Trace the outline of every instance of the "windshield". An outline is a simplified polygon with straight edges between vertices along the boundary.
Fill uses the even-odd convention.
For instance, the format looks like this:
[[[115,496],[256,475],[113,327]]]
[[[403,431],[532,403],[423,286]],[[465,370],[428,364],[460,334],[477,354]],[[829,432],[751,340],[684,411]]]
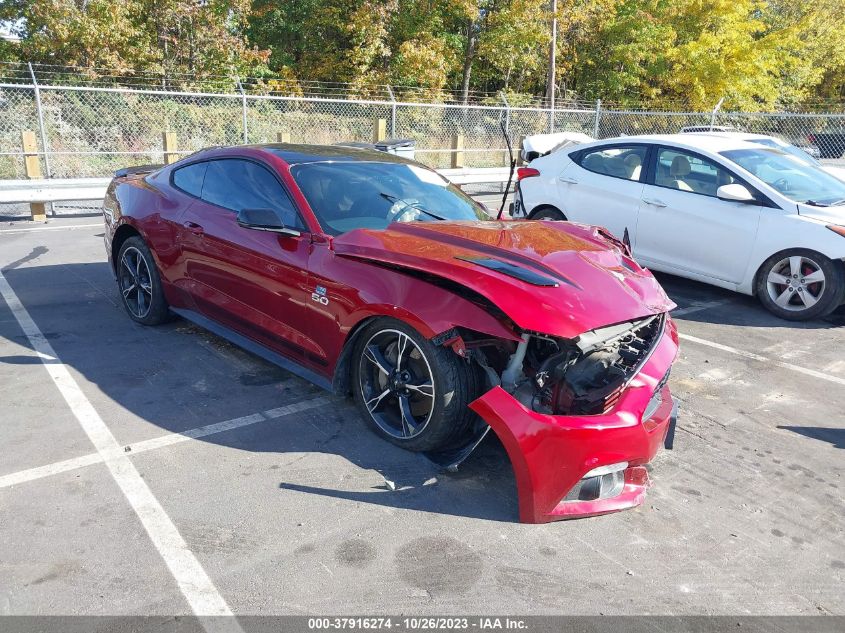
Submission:
[[[737,164],[791,200],[816,206],[830,206],[845,204],[845,182],[839,180],[816,166],[794,156],[775,149],[759,148],[761,149],[744,149],[721,152],[721,155]]]
[[[773,148],[778,149],[804,161],[817,166],[822,164],[814,158],[807,152],[793,145],[783,142],[778,142],[777,140],[769,138],[754,138],[750,139],[745,139],[749,142]]]
[[[393,222],[424,222],[444,220],[490,220],[482,207],[434,171],[417,165],[403,163],[357,162],[322,162],[301,164],[292,168],[292,175],[308,201],[324,231],[335,236],[358,228],[383,229]]]

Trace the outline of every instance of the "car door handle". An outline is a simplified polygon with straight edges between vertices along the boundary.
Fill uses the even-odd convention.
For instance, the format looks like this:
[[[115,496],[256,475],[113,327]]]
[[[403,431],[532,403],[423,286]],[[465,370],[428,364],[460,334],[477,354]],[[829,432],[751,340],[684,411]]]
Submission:
[[[204,235],[204,230],[202,226],[198,224],[193,222],[188,221],[182,225],[192,233],[196,235]]]
[[[667,206],[667,204],[658,199],[643,198],[643,202],[645,203],[659,208],[663,208]]]
[[[578,184],[579,181],[577,179],[570,176],[560,176],[559,179],[562,183],[563,182],[570,184]]]

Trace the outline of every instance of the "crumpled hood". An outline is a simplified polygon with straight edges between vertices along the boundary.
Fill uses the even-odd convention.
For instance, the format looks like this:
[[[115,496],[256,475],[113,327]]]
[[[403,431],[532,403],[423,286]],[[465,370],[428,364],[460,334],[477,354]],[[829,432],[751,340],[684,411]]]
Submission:
[[[336,254],[435,276],[460,284],[478,293],[501,309],[520,329],[571,338],[595,328],[668,311],[675,306],[651,274],[623,255],[621,248],[604,238],[595,227],[566,223],[542,221],[506,221],[502,222],[457,222],[395,223],[383,230],[358,229],[333,239],[333,248]]]

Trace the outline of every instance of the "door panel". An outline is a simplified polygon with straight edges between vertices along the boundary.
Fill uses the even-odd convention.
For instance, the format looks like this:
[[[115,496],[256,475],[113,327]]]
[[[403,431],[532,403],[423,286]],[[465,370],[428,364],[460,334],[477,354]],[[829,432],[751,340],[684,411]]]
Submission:
[[[557,178],[558,198],[564,202],[564,213],[569,220],[602,226],[621,239],[626,228],[632,233],[636,225],[636,215],[644,185],[639,180],[647,151],[647,146],[615,146],[595,148],[572,163]]]
[[[286,227],[301,229],[303,225],[296,209],[278,178],[265,166],[251,160],[227,158],[208,161],[200,192],[194,178],[183,178],[182,185],[174,176],[174,184],[196,197],[179,218],[179,239],[183,272],[181,284],[192,297],[199,312],[298,362],[315,364],[314,358],[321,358],[306,328],[306,293],[310,294],[307,268],[311,247],[311,234],[293,236],[241,227],[237,222],[237,212],[245,208],[271,210]]]
[[[699,274],[726,282],[738,283],[743,279],[755,241],[762,207],[758,205],[727,201],[714,197],[718,185],[733,183],[735,177],[727,170],[703,157],[670,148],[662,148],[655,154],[654,181],[663,185],[646,184],[643,190],[636,229],[632,236],[634,256],[644,265],[669,272]]]
[[[198,201],[183,214],[183,254],[189,289],[202,313],[235,329],[284,354],[301,360],[317,351],[307,333],[304,308],[308,289],[307,265],[310,248],[310,236],[289,237],[270,232],[247,229],[239,226],[232,211]]]

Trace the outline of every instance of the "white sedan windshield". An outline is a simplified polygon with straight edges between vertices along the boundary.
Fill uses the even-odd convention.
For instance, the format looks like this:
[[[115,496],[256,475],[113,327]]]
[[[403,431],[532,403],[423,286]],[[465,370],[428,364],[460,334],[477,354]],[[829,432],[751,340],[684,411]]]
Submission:
[[[761,149],[743,149],[721,152],[721,155],[735,163],[793,201],[818,206],[836,206],[845,203],[845,183],[827,173],[821,169],[805,161],[776,149],[759,148]]]

